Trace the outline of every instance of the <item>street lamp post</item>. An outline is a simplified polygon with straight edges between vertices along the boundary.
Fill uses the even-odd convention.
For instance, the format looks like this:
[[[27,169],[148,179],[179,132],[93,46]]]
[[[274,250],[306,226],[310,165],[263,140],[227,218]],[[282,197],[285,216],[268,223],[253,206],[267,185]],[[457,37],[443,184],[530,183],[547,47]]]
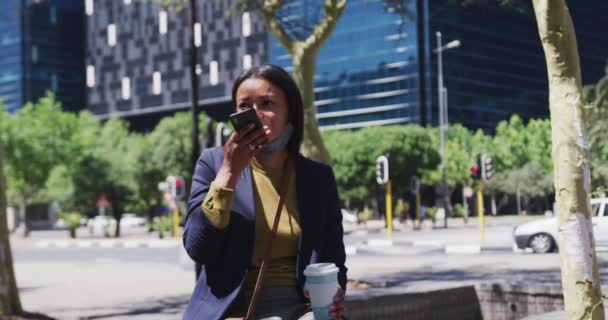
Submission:
[[[447,188],[446,173],[445,139],[445,132],[448,126],[447,97],[447,91],[443,83],[443,70],[442,51],[459,47],[461,44],[459,40],[455,40],[448,43],[444,46],[442,44],[441,32],[436,32],[437,44],[437,48],[433,51],[437,53],[438,61],[438,98],[439,120],[440,142],[441,162],[442,179],[441,184],[441,190],[443,201],[444,215],[445,213],[444,222],[444,227],[447,227],[447,219],[450,214],[450,202]]]
[[[190,65],[191,87],[191,117],[191,142],[192,146],[191,165],[193,172],[200,153],[199,128],[198,129],[199,122],[198,116],[199,114],[199,108],[198,104],[199,100],[199,77],[197,73],[196,67],[198,63],[198,50],[195,30],[195,26],[198,20],[197,15],[197,0],[190,0],[190,21],[189,25],[191,34],[190,45]]]

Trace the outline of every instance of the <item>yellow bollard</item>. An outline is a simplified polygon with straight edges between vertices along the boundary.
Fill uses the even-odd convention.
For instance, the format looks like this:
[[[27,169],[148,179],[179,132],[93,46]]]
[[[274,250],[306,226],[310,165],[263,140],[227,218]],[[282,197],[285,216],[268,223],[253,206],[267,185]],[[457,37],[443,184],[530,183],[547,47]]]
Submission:
[[[391,184],[391,180],[389,179],[386,185],[386,213],[387,229],[388,239],[391,240],[392,238],[392,195]]]
[[[179,209],[176,207],[173,211],[173,237],[175,238],[179,238]]]
[[[478,180],[477,201],[478,207],[478,213],[480,228],[480,239],[482,243],[484,240],[484,217],[483,196],[483,180],[479,179],[481,180]]]

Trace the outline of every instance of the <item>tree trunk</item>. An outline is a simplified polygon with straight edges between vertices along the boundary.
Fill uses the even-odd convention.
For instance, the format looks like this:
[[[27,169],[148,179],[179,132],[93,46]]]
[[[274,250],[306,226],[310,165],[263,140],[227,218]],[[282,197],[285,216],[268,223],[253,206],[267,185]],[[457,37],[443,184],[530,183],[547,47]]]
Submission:
[[[604,313],[590,212],[590,191],[589,146],[586,129],[586,118],[582,98],[582,87],[578,51],[573,24],[565,0],[533,0],[540,37],[544,48],[548,71],[552,135],[552,154],[554,166],[555,186],[559,214],[558,231],[564,300],[567,319],[604,319]]]
[[[316,69],[316,52],[310,52],[311,50],[306,50],[302,45],[298,45],[295,49],[292,58],[294,79],[301,92],[304,106],[304,136],[302,148],[303,153],[312,159],[328,164],[330,163],[330,158],[329,153],[321,137],[316,118],[316,109],[314,105],[314,76]]]
[[[9,236],[7,222],[7,216],[6,212],[7,204],[5,189],[6,191],[3,162],[4,152],[3,145],[0,143],[0,315],[12,315],[22,313],[22,308],[16,283],[13,266],[12,255]]]
[[[19,197],[19,215],[20,223],[23,223],[23,237],[28,237],[29,235],[29,225],[27,217],[27,211],[26,213],[27,207],[27,202],[24,196]]]
[[[120,208],[117,204],[116,206],[113,206],[113,214],[116,221],[115,235],[114,233],[115,238],[119,238],[121,233],[120,222],[120,221],[122,217],[122,213]]]

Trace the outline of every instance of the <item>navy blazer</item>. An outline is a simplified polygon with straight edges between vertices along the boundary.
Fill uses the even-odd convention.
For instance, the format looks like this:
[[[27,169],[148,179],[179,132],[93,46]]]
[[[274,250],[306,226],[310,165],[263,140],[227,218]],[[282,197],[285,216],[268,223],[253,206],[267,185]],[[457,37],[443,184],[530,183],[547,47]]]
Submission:
[[[183,237],[184,247],[191,258],[203,267],[184,316],[185,320],[204,319],[221,319],[226,311],[241,289],[246,274],[251,265],[255,239],[255,211],[253,187],[250,166],[244,169],[236,184],[234,200],[229,225],[224,229],[215,228],[206,217],[201,208],[202,203],[223,162],[223,148],[212,148],[204,151],[197,162],[188,203],[188,212]],[[338,282],[345,291],[346,281],[345,253],[343,239],[342,217],[334,174],[330,167],[299,155],[295,162],[296,189],[301,231],[296,262],[297,284],[301,290],[305,280],[303,272],[308,264],[322,262],[333,262],[339,267]]]

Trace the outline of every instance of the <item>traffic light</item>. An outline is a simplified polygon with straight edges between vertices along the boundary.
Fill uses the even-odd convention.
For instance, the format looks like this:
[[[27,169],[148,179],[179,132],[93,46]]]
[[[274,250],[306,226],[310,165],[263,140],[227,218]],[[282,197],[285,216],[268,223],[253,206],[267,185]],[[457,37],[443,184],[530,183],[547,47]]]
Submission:
[[[380,155],[376,160],[376,180],[378,184],[385,184],[388,182],[389,178],[389,165],[388,158],[384,155]]]
[[[184,196],[185,192],[185,182],[183,177],[177,176],[169,176],[166,180],[169,194],[175,198],[180,199]]]
[[[478,166],[477,165],[475,165],[470,168],[471,173],[471,179],[474,180],[479,180],[480,178],[480,170]]]
[[[490,180],[493,174],[493,170],[492,157],[489,155],[483,155],[482,158],[482,176],[484,180]]]

